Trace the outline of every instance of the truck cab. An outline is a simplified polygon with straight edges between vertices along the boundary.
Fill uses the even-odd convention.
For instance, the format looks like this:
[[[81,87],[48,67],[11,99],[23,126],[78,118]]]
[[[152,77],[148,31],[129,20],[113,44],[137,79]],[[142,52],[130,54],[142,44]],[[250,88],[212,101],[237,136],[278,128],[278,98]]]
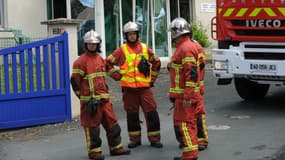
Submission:
[[[221,85],[230,84],[233,80],[234,82],[236,90],[240,97],[246,100],[254,100],[263,98],[266,95],[270,85],[285,85],[285,57],[285,0],[216,0],[216,16],[212,20],[212,37],[218,41],[218,47],[212,51],[213,71],[214,76],[218,79],[218,84]]]

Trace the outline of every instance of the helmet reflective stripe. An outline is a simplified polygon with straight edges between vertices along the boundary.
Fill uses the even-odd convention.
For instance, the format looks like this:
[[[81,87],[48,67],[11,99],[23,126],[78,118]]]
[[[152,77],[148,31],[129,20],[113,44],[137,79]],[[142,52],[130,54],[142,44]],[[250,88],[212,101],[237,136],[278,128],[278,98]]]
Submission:
[[[185,34],[190,33],[192,32],[192,28],[191,26],[185,19],[181,18],[175,18],[171,23],[169,27],[169,31],[171,32],[171,38],[174,39],[175,39],[180,36]]]
[[[97,44],[101,43],[101,38],[100,36],[96,31],[92,30],[88,32],[84,35],[84,43],[90,43]]]
[[[131,32],[139,31],[139,29],[138,25],[134,22],[128,21],[130,22],[128,22],[124,25],[123,30],[124,33]]]

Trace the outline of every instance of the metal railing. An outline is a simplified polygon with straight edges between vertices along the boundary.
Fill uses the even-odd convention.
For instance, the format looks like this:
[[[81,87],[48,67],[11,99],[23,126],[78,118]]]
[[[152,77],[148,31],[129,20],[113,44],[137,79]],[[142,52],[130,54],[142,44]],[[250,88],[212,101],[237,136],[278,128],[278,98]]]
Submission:
[[[15,38],[17,37],[11,38],[1,37],[0,40],[0,49],[8,48],[11,47],[20,45],[36,41],[41,40],[46,38],[48,37],[36,38],[31,38],[23,37]]]

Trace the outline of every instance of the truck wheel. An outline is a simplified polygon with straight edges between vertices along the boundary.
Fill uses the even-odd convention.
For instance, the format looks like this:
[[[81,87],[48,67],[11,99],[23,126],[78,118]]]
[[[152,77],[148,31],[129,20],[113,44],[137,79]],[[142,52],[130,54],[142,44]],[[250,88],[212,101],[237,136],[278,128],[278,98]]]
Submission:
[[[259,84],[255,82],[253,82],[244,78],[235,78],[234,81],[235,87],[237,92],[239,96],[245,100],[254,100],[263,99],[267,93],[268,90],[270,85],[268,84]]]

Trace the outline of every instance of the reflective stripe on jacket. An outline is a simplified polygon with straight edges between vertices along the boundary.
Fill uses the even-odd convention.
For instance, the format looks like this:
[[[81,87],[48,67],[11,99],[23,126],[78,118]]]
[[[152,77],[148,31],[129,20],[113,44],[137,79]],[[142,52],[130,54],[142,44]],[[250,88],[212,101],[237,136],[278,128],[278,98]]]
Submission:
[[[203,47],[199,44],[200,43],[194,40],[194,42],[197,48],[199,53],[198,56],[199,67],[200,67],[199,71],[200,79],[199,83],[200,91],[203,96],[204,93],[204,82],[205,68],[206,62],[205,55],[205,51]],[[201,65],[203,65],[202,69],[201,66]]]

